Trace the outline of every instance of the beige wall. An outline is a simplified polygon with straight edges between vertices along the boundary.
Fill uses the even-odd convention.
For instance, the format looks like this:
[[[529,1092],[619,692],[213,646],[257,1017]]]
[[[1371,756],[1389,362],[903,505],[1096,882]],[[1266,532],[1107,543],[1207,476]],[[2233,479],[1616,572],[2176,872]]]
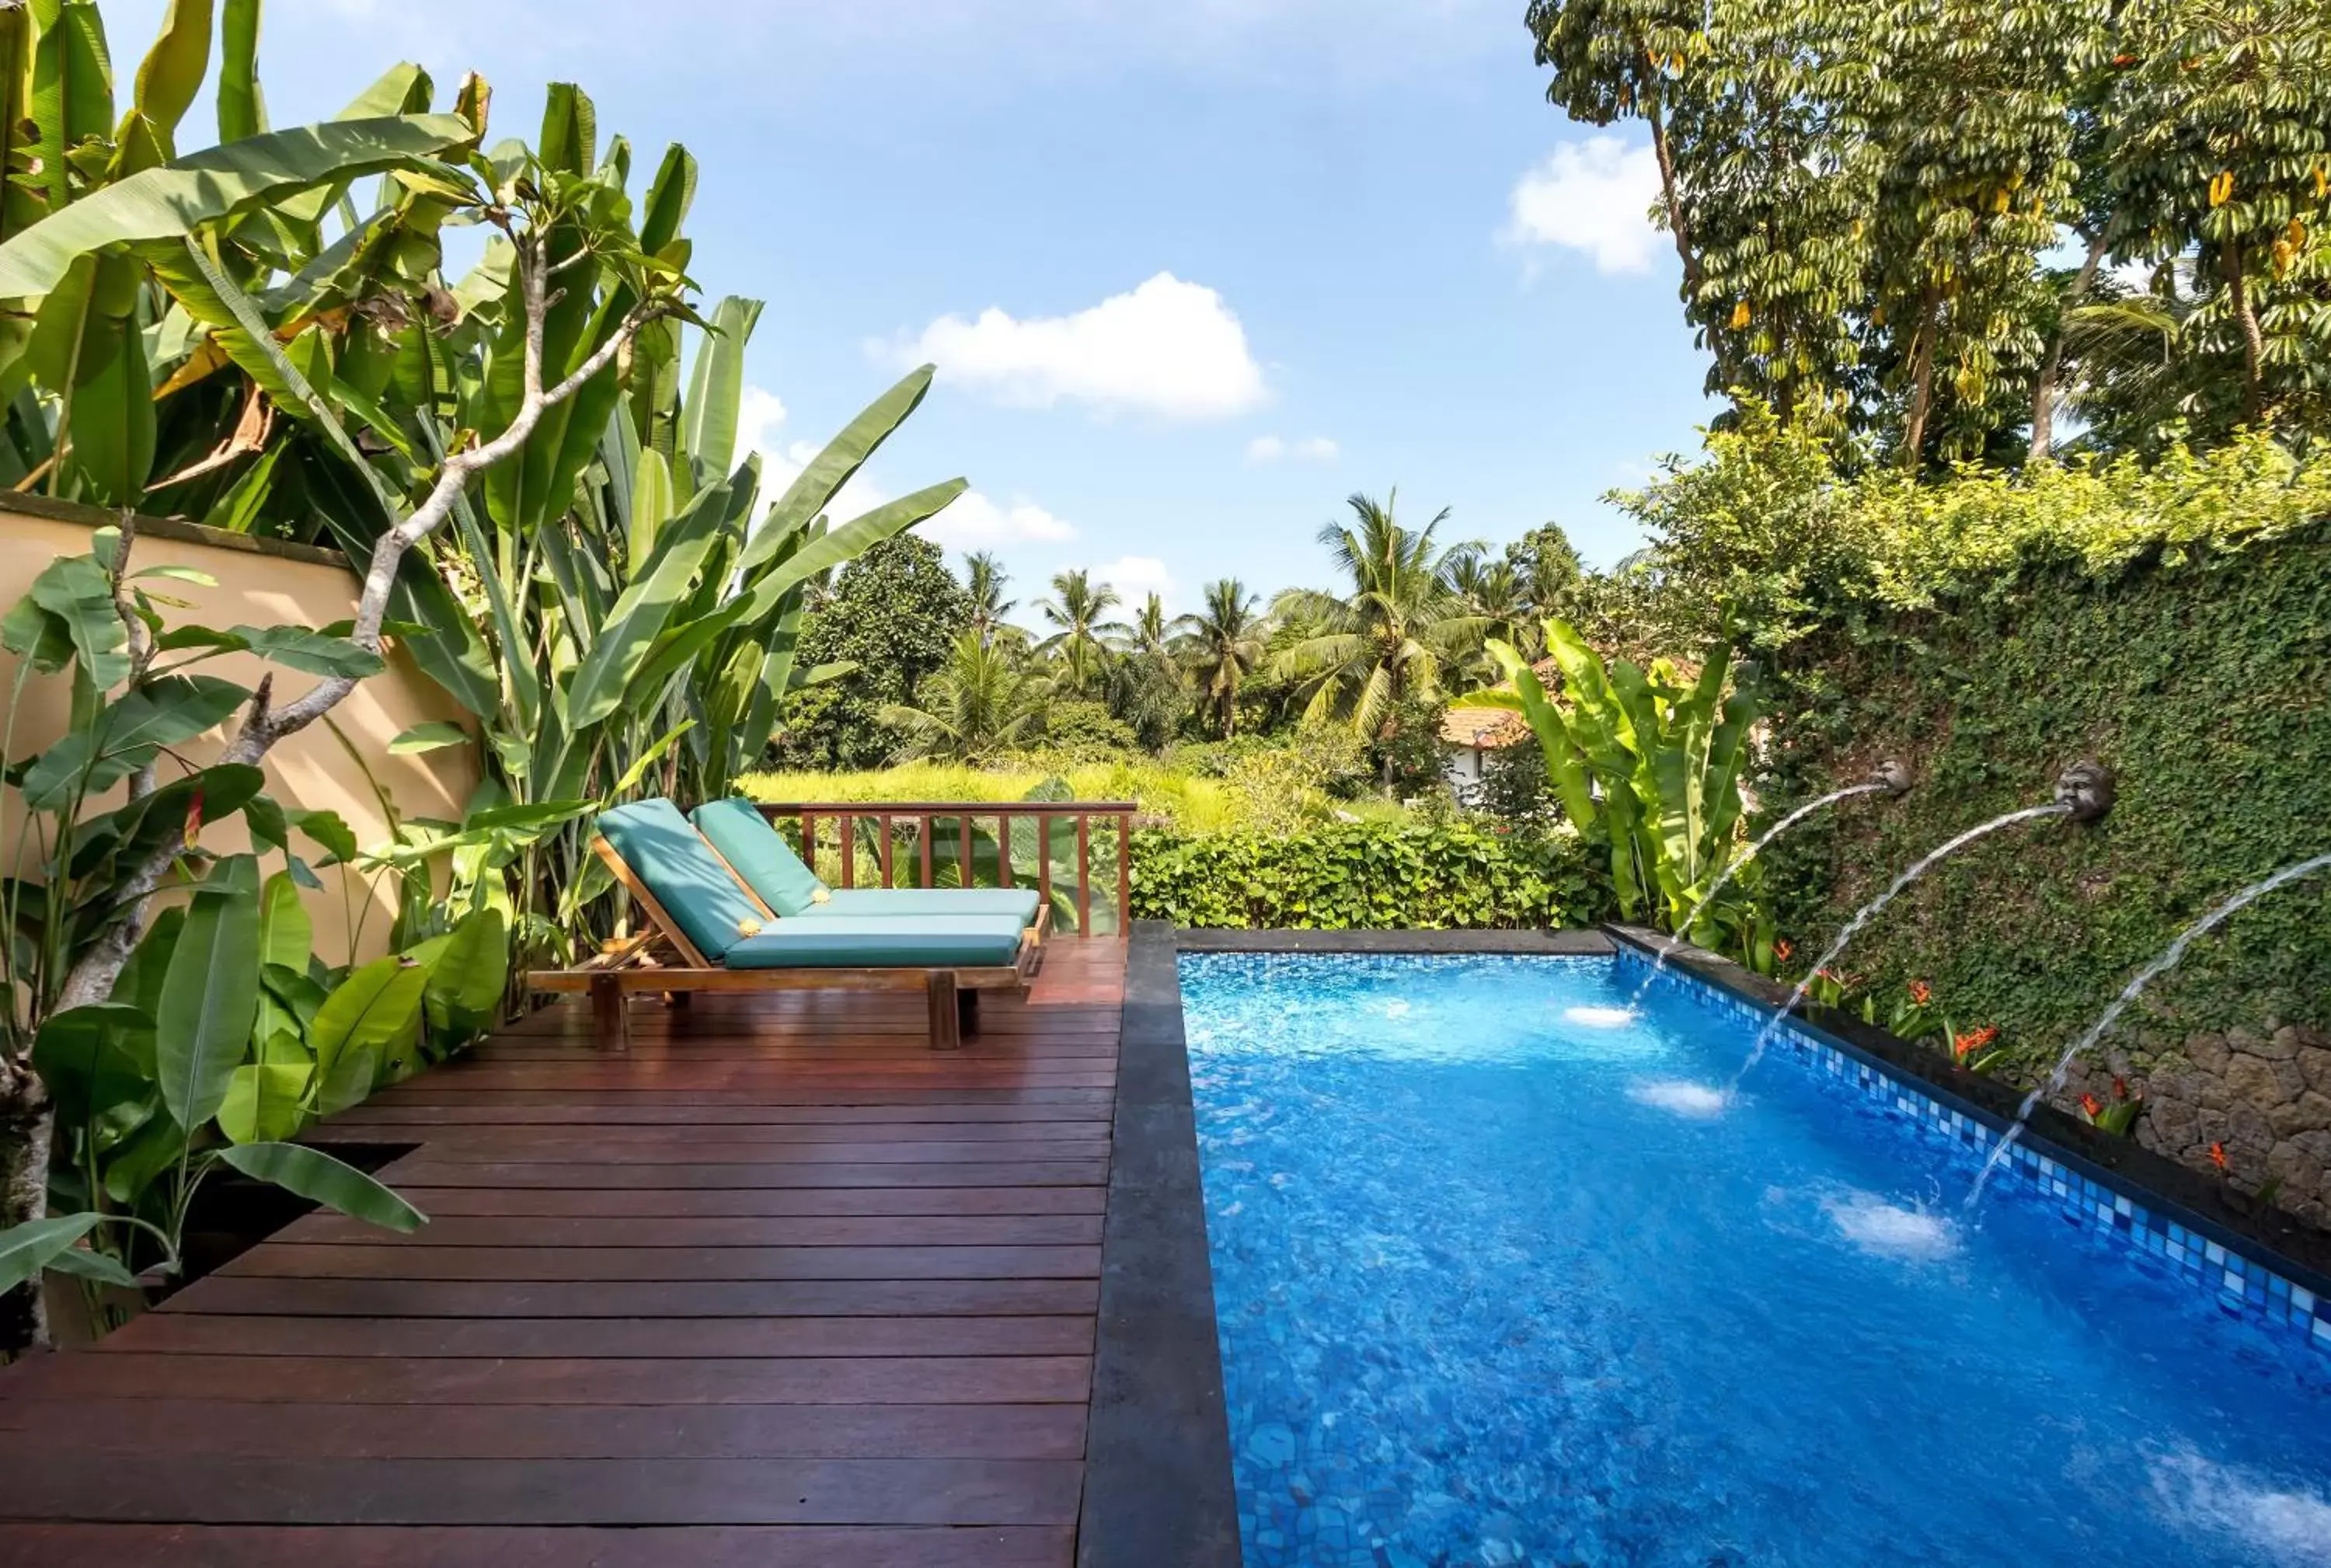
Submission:
[[[266,762],[270,794],[288,807],[338,812],[367,849],[385,841],[390,826],[378,796],[384,792],[402,816],[457,819],[479,776],[473,749],[464,746],[400,757],[387,754],[390,738],[423,720],[466,720],[465,710],[401,653],[392,651],[387,670],[362,683],[329,717],[350,745],[345,747],[321,722],[278,745]],[[187,602],[188,609],[161,608],[169,624],[322,626],[352,616],[359,581],[336,553],[277,546],[177,524],[140,536],[133,547],[132,567],[180,564],[214,577],[216,588],[165,579],[148,580],[148,591]],[[88,552],[95,513],[0,494],[0,613],[18,602],[36,575],[59,555]],[[359,959],[382,954],[394,908],[394,893],[335,869],[319,873],[326,887],[307,895],[318,952],[330,964],[348,961],[352,929]],[[11,755],[18,759],[33,754],[61,734],[68,710],[67,678],[33,676],[16,717]],[[311,688],[317,678],[239,654],[206,660],[198,670],[247,685],[271,671],[279,701]],[[205,847],[222,853],[249,848],[248,837],[239,818],[204,832]],[[22,804],[10,791],[0,851],[13,867]],[[197,765],[214,757],[226,736],[216,731],[178,750]],[[14,682],[15,660],[0,651],[0,693]]]

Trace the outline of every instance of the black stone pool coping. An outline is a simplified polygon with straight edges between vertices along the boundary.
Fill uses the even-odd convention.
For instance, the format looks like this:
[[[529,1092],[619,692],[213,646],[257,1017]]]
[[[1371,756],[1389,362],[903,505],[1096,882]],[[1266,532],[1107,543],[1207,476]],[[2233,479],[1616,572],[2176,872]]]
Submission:
[[[2109,1191],[2124,1196],[2324,1297],[2331,1298],[2331,1235],[2220,1182],[2043,1103],[2036,1108],[2023,1142]],[[1794,1014],[1797,1025],[1844,1053],[1908,1084],[1917,1092],[2000,1133],[2012,1124],[2025,1091],[1996,1079],[1965,1070],[1939,1050],[1899,1039],[1844,1012],[1812,1004]],[[1792,990],[1707,950],[1674,942],[1665,935],[1640,927],[1606,927],[1611,936],[1649,956],[1669,952],[1669,968],[1774,1012],[1788,1002]]]
[[[1164,922],[1136,921],[1129,937],[1085,1480],[1078,1541],[1078,1568],[1237,1568],[1242,1556],[1177,960],[1181,951],[1304,954],[1612,955],[1622,944],[1648,956],[1669,950],[1670,968],[1763,1007],[1778,1010],[1789,991],[1720,956],[1635,927],[1549,931],[1178,931]],[[2265,1205],[2238,1206],[2241,1194],[2171,1161],[2043,1105],[2026,1135],[2035,1151],[2326,1298],[2331,1298],[2331,1237]],[[2017,1090],[1833,1010],[1812,1006],[1795,1015],[1798,1025],[1838,1050],[1994,1130],[2004,1130],[2021,1104]]]

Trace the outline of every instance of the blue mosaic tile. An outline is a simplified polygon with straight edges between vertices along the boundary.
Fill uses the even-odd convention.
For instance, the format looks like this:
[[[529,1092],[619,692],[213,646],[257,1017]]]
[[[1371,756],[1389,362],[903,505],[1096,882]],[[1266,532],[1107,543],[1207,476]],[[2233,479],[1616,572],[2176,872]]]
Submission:
[[[2012,1150],[2000,1174],[2039,1194],[2062,1199],[2065,1217],[2085,1231],[2107,1240],[2133,1260],[2159,1256],[2178,1266],[2178,1272],[2230,1314],[2276,1331],[2291,1342],[2331,1352],[2331,1304],[2262,1263],[2192,1231],[2126,1193],[2104,1186],[2046,1154],[2028,1136]],[[1917,1083],[1838,1050],[1793,1019],[1775,1031],[1769,1051],[1879,1100],[1933,1135],[1986,1153],[1997,1136],[1988,1126],[1929,1097]],[[1687,998],[1711,1013],[1763,1027],[1772,1010],[1739,998],[1679,967],[1660,969],[1655,983],[1664,993]],[[1649,958],[1622,944],[1615,957],[1622,972],[1636,982],[1652,967]]]

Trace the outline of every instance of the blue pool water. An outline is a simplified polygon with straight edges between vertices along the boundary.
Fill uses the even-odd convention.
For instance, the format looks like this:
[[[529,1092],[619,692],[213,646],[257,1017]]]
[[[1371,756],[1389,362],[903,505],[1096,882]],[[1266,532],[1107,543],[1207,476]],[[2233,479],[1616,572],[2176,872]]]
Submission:
[[[1249,1564],[2058,1565],[2331,1564],[2331,1358],[2221,1313],[2190,1289],[2075,1230],[2023,1189],[1997,1193],[1972,1226],[1958,1215],[1973,1158],[1782,1058],[1769,1059],[1728,1106],[1715,1096],[1747,1055],[1751,1030],[1661,992],[1632,1020],[1612,960],[1190,955],[1181,967],[1245,1557]]]

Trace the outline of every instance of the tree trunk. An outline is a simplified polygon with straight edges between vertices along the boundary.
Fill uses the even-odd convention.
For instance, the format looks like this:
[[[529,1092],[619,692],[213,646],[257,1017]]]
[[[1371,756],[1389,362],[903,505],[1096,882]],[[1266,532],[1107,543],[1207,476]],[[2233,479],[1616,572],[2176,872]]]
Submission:
[[[1922,465],[1922,452],[1931,406],[1933,372],[1938,300],[1931,287],[1922,299],[1919,319],[1913,341],[1911,400],[1906,422],[1904,463],[1915,474]]]
[[[2244,255],[2239,241],[2222,252],[2222,262],[2229,285],[2230,299],[2242,333],[2244,369],[2244,420],[2254,424],[2260,419],[2263,407],[2262,374],[2263,347],[2262,330],[2250,298],[2243,266]]]
[[[1655,97],[1645,105],[1644,117],[1650,128],[1660,183],[1661,202],[1667,216],[1670,235],[1681,262],[1688,314],[1697,305],[1703,274],[1691,239],[1691,226],[1680,198],[1676,168],[1660,104]],[[1728,383],[1727,358],[1718,328],[1712,319],[1707,327],[1708,347]]]
[[[2067,325],[2065,316],[2091,289],[2109,244],[2109,231],[2091,241],[2082,267],[2062,301],[2058,320],[2034,387],[2028,461],[2036,463],[2052,456],[2052,411],[2064,349]]]
[[[0,1069],[0,1231],[45,1215],[47,1183],[53,1126],[52,1105],[37,1076],[26,1069]],[[13,1354],[46,1341],[46,1324],[40,1276],[0,1295],[0,1354]]]

